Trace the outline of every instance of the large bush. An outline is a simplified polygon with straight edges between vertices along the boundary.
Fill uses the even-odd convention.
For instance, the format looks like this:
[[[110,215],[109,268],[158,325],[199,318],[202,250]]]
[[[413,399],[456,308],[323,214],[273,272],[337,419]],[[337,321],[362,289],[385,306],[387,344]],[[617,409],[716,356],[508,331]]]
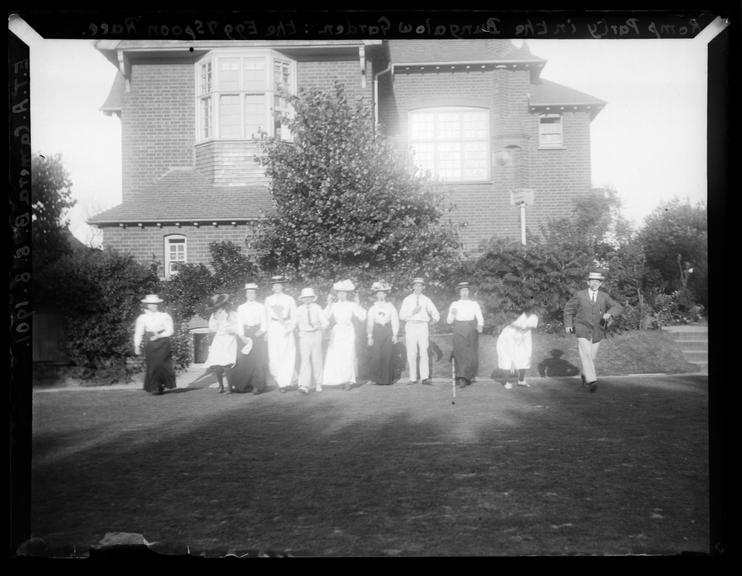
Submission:
[[[308,91],[289,97],[295,113],[286,120],[292,132],[293,141],[273,140],[264,141],[261,161],[269,178],[275,211],[257,231],[254,247],[261,253],[260,263],[263,270],[284,273],[298,282],[327,286],[334,280],[348,276],[363,286],[383,276],[396,286],[407,285],[414,275],[438,276],[445,267],[460,254],[456,231],[447,214],[444,191],[432,182],[416,176],[407,156],[398,152],[374,127],[370,107],[363,101],[349,102],[340,84],[332,92]]]
[[[37,273],[35,280],[34,302],[62,312],[65,325],[65,352],[72,362],[81,369],[81,377],[107,382],[119,381],[128,379],[126,359],[133,355],[133,337],[136,318],[141,312],[140,300],[145,293],[157,291],[159,280],[152,269],[137,262],[132,256],[121,254],[110,248],[102,251],[90,249],[67,254]]]

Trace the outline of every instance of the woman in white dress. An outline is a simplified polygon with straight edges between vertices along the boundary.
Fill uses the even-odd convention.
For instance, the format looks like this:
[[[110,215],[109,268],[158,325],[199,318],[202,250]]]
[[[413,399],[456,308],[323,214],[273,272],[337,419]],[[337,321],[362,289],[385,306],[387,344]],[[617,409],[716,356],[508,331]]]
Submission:
[[[211,313],[209,320],[209,331],[214,334],[205,364],[206,369],[216,373],[219,393],[231,392],[230,379],[230,373],[236,362],[238,346],[237,336],[240,332],[239,319],[237,313],[229,307],[230,296],[225,293],[211,297],[209,309]],[[227,388],[225,391],[224,382],[225,375],[227,379]]]
[[[325,314],[332,326],[329,343],[324,364],[322,383],[324,387],[331,386],[343,386],[345,390],[350,390],[356,382],[357,368],[356,343],[356,330],[353,321],[354,316],[364,322],[366,318],[366,311],[360,306],[358,296],[351,300],[348,295],[356,289],[351,280],[343,280],[334,284],[333,289],[337,294],[337,302],[330,293],[325,310]]]
[[[504,388],[511,389],[512,385],[511,380],[515,379],[517,372],[517,382],[519,386],[530,387],[525,378],[526,372],[530,367],[532,351],[532,336],[531,331],[538,326],[538,317],[534,312],[535,306],[531,301],[521,312],[515,320],[503,328],[496,343],[499,369],[508,372]]]
[[[283,393],[287,391],[295,379],[296,349],[296,341],[294,332],[296,325],[296,304],[294,299],[283,292],[284,285],[288,280],[283,276],[273,276],[271,280],[273,293],[267,297],[264,303],[268,317],[268,330],[267,334],[269,369],[270,375],[277,384],[279,391]]]

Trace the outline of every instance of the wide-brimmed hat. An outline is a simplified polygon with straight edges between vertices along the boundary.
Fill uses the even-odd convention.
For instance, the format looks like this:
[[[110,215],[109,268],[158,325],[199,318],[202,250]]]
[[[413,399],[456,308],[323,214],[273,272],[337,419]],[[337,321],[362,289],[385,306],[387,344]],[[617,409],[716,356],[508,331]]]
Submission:
[[[230,296],[227,294],[218,294],[209,298],[208,309],[214,310],[223,306],[230,300]]]
[[[588,280],[598,280],[603,281],[605,278],[601,271],[590,271],[588,276]]]
[[[371,291],[375,293],[378,292],[387,292],[391,291],[391,286],[387,282],[383,281],[378,281],[373,283],[371,287]]]
[[[414,287],[415,284],[420,284],[425,285],[425,280],[421,277],[414,277],[411,283]]]
[[[306,287],[308,288],[303,288],[298,299],[311,298],[315,301],[317,297],[312,287]]]
[[[339,281],[333,284],[333,290],[338,291],[352,292],[356,289],[353,283],[350,279],[344,279],[346,280]]]
[[[158,304],[163,302],[163,300],[156,294],[148,294],[145,298],[141,300],[142,303],[147,304]]]
[[[282,275],[278,275],[271,277],[271,284],[283,284],[288,282],[288,278],[286,276]]]
[[[251,338],[245,337],[246,342],[242,348],[241,348],[240,352],[245,355],[249,354],[253,347],[253,341]]]
[[[459,282],[456,287],[457,289],[466,288],[470,288],[470,283],[465,281],[461,281],[463,282]]]
[[[258,290],[258,285],[254,283],[247,283],[244,285],[244,289],[247,290]]]

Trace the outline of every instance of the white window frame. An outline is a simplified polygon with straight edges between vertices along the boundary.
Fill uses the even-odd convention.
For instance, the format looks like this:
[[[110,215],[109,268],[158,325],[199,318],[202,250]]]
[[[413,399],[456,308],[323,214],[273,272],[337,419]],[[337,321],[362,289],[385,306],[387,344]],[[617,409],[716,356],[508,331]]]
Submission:
[[[295,61],[273,50],[263,49],[222,49],[211,52],[195,63],[196,124],[195,129],[197,143],[215,140],[250,140],[254,135],[245,133],[245,106],[246,96],[260,94],[264,96],[264,117],[265,121],[264,132],[270,137],[276,136],[275,108],[276,92],[275,88],[274,67],[277,62],[289,65],[289,91],[293,94],[297,94],[297,74]],[[240,134],[237,136],[221,137],[220,97],[238,95],[240,102]],[[264,63],[265,77],[265,89],[261,91],[245,89],[244,58],[253,59],[262,58]],[[240,58],[240,71],[239,90],[228,90],[220,89],[220,60],[227,58]],[[202,86],[202,67],[211,64],[210,88]],[[285,126],[281,126],[278,136],[284,139],[290,139],[290,135]],[[205,114],[209,114],[210,132],[204,133]],[[280,112],[292,112],[281,108]]]
[[[164,271],[166,280],[174,277],[178,274],[178,270],[172,270],[172,265],[176,263],[187,263],[188,259],[188,247],[187,236],[180,234],[172,234],[164,237]],[[183,243],[183,259],[172,259],[170,247],[174,244],[180,244]]]
[[[432,164],[431,177],[449,182],[481,182],[491,180],[492,169],[490,159],[491,147],[490,132],[491,110],[485,107],[457,106],[439,106],[441,107],[422,108],[411,110],[408,114],[408,142],[413,152],[413,163],[415,145],[432,147]],[[482,160],[483,172],[476,176],[466,176],[466,169],[465,149],[467,145],[476,145],[480,143],[483,147]],[[423,114],[433,115],[432,136],[425,138],[416,138],[412,132],[414,116]],[[467,113],[478,113],[483,115],[482,122],[483,130],[481,135],[470,137],[463,133],[463,116]],[[458,159],[454,159],[454,166],[457,160],[459,168],[457,176],[443,174],[443,149],[458,146]],[[459,137],[446,137],[443,133],[441,114],[460,114]],[[418,166],[421,173],[424,169]]]
[[[564,119],[562,114],[557,114],[551,113],[549,114],[540,114],[538,119],[539,121],[538,127],[539,133],[539,148],[563,148],[564,144],[563,129]],[[542,122],[546,119],[554,119],[558,118],[559,122]],[[551,141],[547,140],[546,136],[559,136]]]

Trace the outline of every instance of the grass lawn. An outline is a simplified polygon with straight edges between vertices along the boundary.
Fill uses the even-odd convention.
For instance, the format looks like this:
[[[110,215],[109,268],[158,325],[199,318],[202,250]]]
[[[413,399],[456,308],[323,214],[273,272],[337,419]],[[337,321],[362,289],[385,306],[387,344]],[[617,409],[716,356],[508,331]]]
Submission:
[[[598,375],[654,374],[661,373],[671,374],[698,372],[698,367],[686,361],[681,350],[671,336],[662,331],[633,331],[604,339],[601,343],[596,365]],[[567,368],[572,372],[579,371],[580,363],[577,348],[577,341],[574,336],[560,335],[533,332],[532,366],[528,373],[532,376],[544,375],[542,369],[547,368],[547,375],[555,376],[570,375],[570,373],[562,374],[548,371],[548,367]],[[491,377],[493,372],[497,370],[496,335],[480,335],[479,355],[480,359],[479,376]],[[434,364],[434,376],[442,378],[451,378],[451,368],[449,360],[452,347],[450,335],[438,334],[432,336],[432,340],[437,343],[444,355]]]
[[[313,556],[454,556],[671,554],[709,551],[707,376],[605,377],[595,395],[583,390],[576,379],[540,379],[530,388],[509,390],[488,381],[458,391],[453,405],[451,386],[440,380],[432,386],[361,386],[350,391],[328,390],[305,397],[298,394],[220,395],[210,388],[183,388],[155,398],[140,390],[35,390],[33,398],[31,530],[55,549],[73,546],[82,552],[97,544],[108,531],[138,532],[148,540],[206,555],[262,551]]]

